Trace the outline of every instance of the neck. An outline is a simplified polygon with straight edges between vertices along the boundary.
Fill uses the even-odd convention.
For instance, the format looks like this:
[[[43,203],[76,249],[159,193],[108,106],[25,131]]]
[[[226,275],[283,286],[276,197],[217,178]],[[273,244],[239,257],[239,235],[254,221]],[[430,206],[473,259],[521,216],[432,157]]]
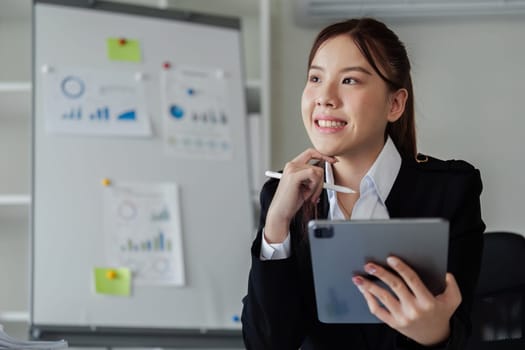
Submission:
[[[338,162],[332,165],[335,184],[348,187],[359,191],[360,184],[362,179],[371,167],[384,147],[384,141],[368,148],[365,152],[362,150],[352,152],[341,156],[337,156]]]

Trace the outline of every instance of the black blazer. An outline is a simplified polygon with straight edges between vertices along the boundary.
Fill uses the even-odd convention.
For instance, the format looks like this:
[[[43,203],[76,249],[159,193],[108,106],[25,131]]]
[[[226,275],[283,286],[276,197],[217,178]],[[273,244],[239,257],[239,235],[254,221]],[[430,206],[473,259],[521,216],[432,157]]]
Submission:
[[[291,239],[291,257],[280,260],[260,261],[260,254],[262,233],[267,211],[278,184],[277,180],[270,179],[263,187],[260,196],[261,212],[258,233],[251,250],[252,264],[249,276],[248,292],[243,301],[242,323],[244,341],[247,349],[340,349],[422,349],[426,348],[400,334],[384,324],[324,324],[318,321],[315,300],[310,255],[304,224],[312,215],[300,210],[290,225]],[[482,248],[482,236],[485,226],[481,218],[479,197],[482,189],[479,171],[464,161],[443,161],[428,157],[428,161],[420,163],[403,158],[401,168],[386,202],[390,218],[411,217],[441,217],[450,221],[448,269],[456,278],[462,294],[462,302],[451,319],[451,335],[447,342],[433,348],[454,349],[463,349],[466,338],[470,331],[470,309],[479,271]],[[316,209],[318,218],[327,218],[328,202],[325,191]]]

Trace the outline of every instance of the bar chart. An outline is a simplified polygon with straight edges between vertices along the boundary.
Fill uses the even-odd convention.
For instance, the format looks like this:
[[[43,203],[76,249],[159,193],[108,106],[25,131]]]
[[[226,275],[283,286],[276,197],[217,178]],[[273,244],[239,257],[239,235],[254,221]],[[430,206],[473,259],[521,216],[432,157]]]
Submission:
[[[121,245],[121,251],[124,252],[172,252],[172,241],[166,238],[164,233],[160,230],[157,235],[156,235],[151,239],[139,241],[135,241],[129,238],[128,239],[126,244]]]

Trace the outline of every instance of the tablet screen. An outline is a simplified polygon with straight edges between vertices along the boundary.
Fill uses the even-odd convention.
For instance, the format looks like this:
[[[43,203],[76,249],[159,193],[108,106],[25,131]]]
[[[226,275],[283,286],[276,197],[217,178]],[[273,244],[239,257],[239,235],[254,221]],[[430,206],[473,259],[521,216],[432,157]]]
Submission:
[[[373,280],[385,287],[382,282],[364,272],[364,265],[368,262],[372,261],[386,267],[386,257],[393,255],[399,257],[415,270],[429,290],[435,295],[440,294],[445,289],[445,276],[447,268],[449,225],[446,220],[432,218],[428,219],[355,220],[348,221],[312,220],[309,224],[309,243],[311,252],[314,283],[319,321],[327,323],[377,323],[381,321],[371,314],[364,298],[352,281],[353,276],[360,275]]]

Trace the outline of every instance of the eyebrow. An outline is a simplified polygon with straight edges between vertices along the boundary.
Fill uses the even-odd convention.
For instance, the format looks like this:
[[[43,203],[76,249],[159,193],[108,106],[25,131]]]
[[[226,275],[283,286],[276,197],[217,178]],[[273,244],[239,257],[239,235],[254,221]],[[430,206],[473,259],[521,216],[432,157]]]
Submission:
[[[372,73],[366,69],[360,66],[349,66],[351,67],[346,67],[340,70],[340,72],[344,72],[357,71],[370,75],[372,75]],[[317,69],[323,71],[324,71],[324,68],[315,65],[311,65],[310,68],[311,69]]]

